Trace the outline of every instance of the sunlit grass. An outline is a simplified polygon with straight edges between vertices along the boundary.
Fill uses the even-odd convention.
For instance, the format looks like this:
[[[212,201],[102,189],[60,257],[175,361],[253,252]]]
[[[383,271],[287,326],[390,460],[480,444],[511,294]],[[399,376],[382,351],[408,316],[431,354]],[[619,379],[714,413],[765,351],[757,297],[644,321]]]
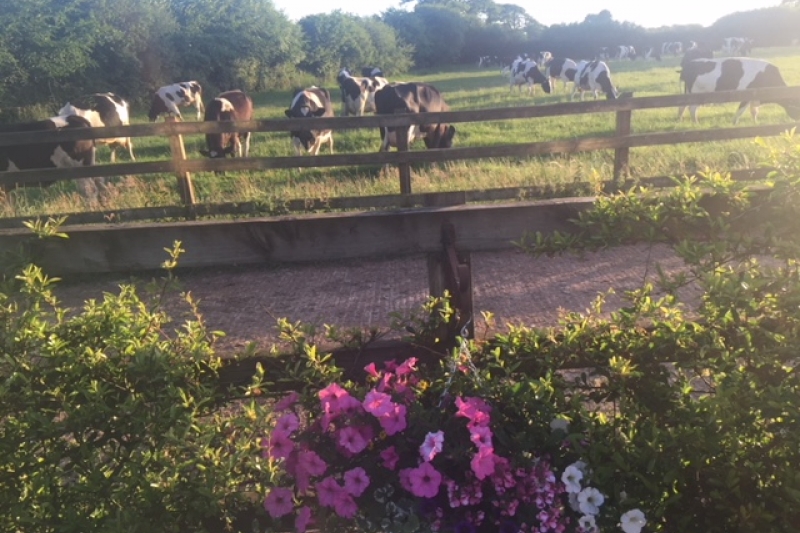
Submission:
[[[399,181],[396,170],[379,166],[354,167],[268,170],[225,174],[201,173],[193,176],[199,202],[283,201],[292,199],[399,194]],[[533,186],[548,188],[558,195],[566,185],[612,179],[613,150],[588,153],[521,158],[499,158],[477,161],[457,161],[434,165],[417,165],[412,172],[413,192],[427,192]],[[615,124],[613,112],[568,116],[457,124],[456,146],[487,146],[613,135]],[[752,167],[761,159],[761,152],[751,139],[722,142],[683,144],[630,149],[630,167],[633,177],[691,174],[709,169],[730,170]],[[532,98],[526,91],[511,90],[497,68],[481,70],[472,67],[425,74],[406,74],[395,79],[425,81],[437,86],[453,110],[540,105],[569,101],[569,94],[560,84],[552,94],[544,94],[539,87]],[[105,210],[180,204],[175,177],[167,174],[132,177],[115,177],[101,208]],[[678,58],[667,58],[663,62],[609,61],[615,84],[623,91],[633,91],[635,96],[679,94]],[[0,202],[0,216],[21,216],[75,212],[90,209],[71,183],[60,183],[45,189],[29,189],[13,192],[15,207]],[[632,121],[633,133],[723,128],[731,126],[737,103],[701,107],[699,124],[692,123],[688,114],[679,123],[676,108],[634,111]],[[377,151],[380,141],[377,129],[335,132],[335,153],[368,153]],[[788,85],[800,85],[800,48],[776,48],[756,50],[753,57],[765,57],[779,66]],[[255,133],[251,145],[251,157],[277,157],[294,155],[288,133]],[[258,119],[282,118],[293,95],[288,91],[253,94]],[[136,161],[164,160],[170,157],[168,142],[162,138],[134,138]],[[762,105],[759,124],[790,122],[783,109],[775,105]],[[200,135],[184,137],[187,158],[198,158],[205,139]],[[146,123],[146,109],[133,109],[132,123]],[[337,115],[340,110],[339,89],[329,84]],[[99,148],[98,161],[108,162],[108,148]],[[746,113],[739,124],[753,125]],[[127,162],[127,155],[120,154],[118,160]]]

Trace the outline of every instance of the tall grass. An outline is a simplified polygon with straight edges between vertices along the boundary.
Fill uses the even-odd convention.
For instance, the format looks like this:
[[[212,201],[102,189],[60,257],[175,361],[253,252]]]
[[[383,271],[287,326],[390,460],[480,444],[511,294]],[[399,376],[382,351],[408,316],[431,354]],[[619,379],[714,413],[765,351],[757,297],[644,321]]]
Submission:
[[[376,166],[312,169],[285,169],[224,174],[201,173],[194,176],[199,202],[258,201],[274,203],[297,198],[392,194],[400,192],[396,171]],[[439,165],[419,165],[412,170],[412,187],[415,192],[445,191],[538,185],[551,188],[556,195],[566,184],[611,179],[613,168],[613,150],[589,153],[451,162]],[[560,83],[553,93],[545,94],[538,87],[534,96],[512,89],[497,69],[458,68],[443,72],[397,76],[399,80],[426,81],[438,87],[453,110],[542,105],[570,100]],[[614,113],[594,113],[585,115],[458,124],[457,146],[485,146],[611,135],[614,131]],[[750,140],[632,148],[629,166],[634,177],[690,174],[709,169],[726,170],[750,167],[761,158],[759,148]],[[668,58],[663,61],[609,61],[613,79],[621,91],[633,91],[635,96],[653,96],[679,93],[678,73],[679,58]],[[174,178],[170,174],[114,178],[101,209],[120,209],[144,206],[176,205],[179,201]],[[66,182],[43,189],[27,189],[14,192],[14,206],[0,202],[0,216],[51,214],[96,209],[78,195],[73,184]],[[706,106],[700,110],[700,124],[693,124],[687,114],[679,123],[676,108],[634,111],[631,131],[637,133],[730,127],[737,103]],[[800,48],[757,49],[752,56],[772,60],[781,70],[788,85],[800,85]],[[336,153],[361,153],[377,151],[380,141],[377,129],[335,132]],[[259,158],[294,155],[287,133],[255,133],[252,140],[251,155]],[[257,119],[282,118],[292,96],[290,90],[253,94]],[[169,146],[165,138],[137,138],[134,147],[138,162],[170,158]],[[783,109],[775,105],[763,105],[758,119],[761,124],[790,122]],[[200,135],[184,137],[188,157],[197,159],[204,140]],[[132,109],[132,122],[147,122],[146,109]],[[329,85],[338,115],[340,105],[338,88]],[[106,148],[99,148],[98,161],[107,163],[109,155]],[[751,125],[750,117],[745,115],[739,124]]]

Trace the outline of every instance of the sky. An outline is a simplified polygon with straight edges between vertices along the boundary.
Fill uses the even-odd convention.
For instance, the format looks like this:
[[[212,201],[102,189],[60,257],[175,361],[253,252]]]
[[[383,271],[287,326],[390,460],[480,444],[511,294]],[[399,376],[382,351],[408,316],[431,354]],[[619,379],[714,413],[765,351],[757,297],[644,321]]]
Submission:
[[[632,0],[558,0],[547,2],[528,0],[495,0],[497,4],[510,3],[523,7],[534,19],[547,26],[563,23],[582,22],[587,14],[595,14],[605,9],[609,10],[616,21],[629,21],[648,28],[681,24],[698,24],[709,26],[722,16],[739,11],[744,11],[779,5],[781,0],[679,0],[647,2],[636,2]],[[281,10],[291,19],[296,21],[306,15],[330,12],[337,9],[344,12],[362,16],[379,14],[388,9],[401,7],[399,0],[295,0],[273,0],[277,8]]]

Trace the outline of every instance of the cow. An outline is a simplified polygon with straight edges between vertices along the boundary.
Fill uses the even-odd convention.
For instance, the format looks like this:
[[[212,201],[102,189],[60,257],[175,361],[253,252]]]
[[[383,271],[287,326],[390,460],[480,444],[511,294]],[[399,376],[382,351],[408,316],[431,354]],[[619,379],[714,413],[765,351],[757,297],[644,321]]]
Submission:
[[[714,59],[696,59],[687,63],[681,71],[680,80],[685,83],[685,94],[723,91],[753,89],[772,87],[784,87],[786,84],[778,68],[767,61],[753,58],[718,58]],[[793,120],[800,120],[800,99],[792,99],[769,102],[781,105]],[[754,101],[746,102],[741,102],[734,119],[736,125],[749,104],[753,120],[757,123],[758,108],[761,102]],[[690,106],[693,122],[697,122],[697,106]],[[680,106],[678,116],[679,121],[683,116],[686,106]]]
[[[376,92],[375,101],[378,115],[390,115],[398,113],[448,112],[449,108],[438,90],[433,86],[425,83],[415,82],[409,83],[394,83],[388,85]],[[409,145],[416,140],[422,139],[428,149],[447,148],[451,147],[456,130],[454,126],[442,123],[410,126],[408,134],[408,141]],[[387,151],[393,146],[397,146],[397,128],[387,128],[381,128],[381,144],[380,151]]]
[[[253,117],[253,100],[241,90],[231,90],[219,94],[205,109],[204,121],[209,122],[240,121],[250,121]],[[219,158],[225,158],[228,154],[232,157],[249,157],[251,132],[234,132],[232,133],[209,133],[205,135],[207,149],[199,149],[201,154],[212,159]]]
[[[637,54],[635,48],[631,45],[619,45],[616,52],[615,59],[621,60],[626,59],[633,60],[637,58]]]
[[[333,117],[334,115],[330,94],[327,89],[313,86],[309,88],[297,91],[289,108],[284,111],[287,118],[310,118]],[[317,155],[323,143],[329,142],[330,153],[333,153],[333,141],[332,130],[320,130],[296,130],[290,132],[296,155],[302,155],[303,148],[312,155]]]
[[[543,51],[538,53],[536,61],[539,65],[546,66],[553,58],[552,53],[548,51]]]
[[[164,86],[155,91],[150,109],[148,115],[151,122],[155,122],[158,117],[163,114],[167,114],[181,120],[182,118],[179,108],[194,105],[197,111],[197,120],[201,120],[204,110],[201,85],[196,81],[187,81]]]
[[[681,42],[664,42],[661,47],[660,56],[675,56],[680,55],[683,51],[683,46]]]
[[[685,68],[688,63],[696,59],[711,59],[714,55],[713,50],[704,46],[698,46],[689,49],[688,48],[681,61],[681,69]]]
[[[361,116],[366,112],[375,111],[374,100],[374,92],[387,84],[387,80],[381,76],[370,77],[353,77],[346,69],[342,69],[337,77],[337,81],[341,90],[342,106],[342,116]]]
[[[742,55],[747,57],[751,52],[753,42],[752,39],[740,37],[728,37],[723,39],[722,51],[723,55],[736,56]]]
[[[368,66],[361,69],[361,73],[363,77],[383,77],[385,76],[381,68]]]
[[[66,103],[58,112],[59,116],[77,115],[86,118],[93,127],[109,127],[129,125],[129,103],[113,93],[107,93],[95,93]],[[116,137],[118,138],[96,139],[96,144],[103,144],[108,145],[111,151],[110,160],[113,164],[116,159],[116,147],[120,146],[127,149],[131,160],[135,161],[130,137]]]
[[[617,98],[617,92],[611,81],[610,70],[605,62],[599,60],[587,61],[584,60],[578,63],[574,79],[574,87],[570,100],[574,100],[576,94],[580,92],[582,102],[584,98],[585,91],[592,91],[596,100],[599,91],[605,92],[607,98],[612,100]]]
[[[532,95],[535,94],[535,84],[540,84],[545,93],[551,93],[550,80],[540,71],[536,62],[530,59],[518,62],[515,61],[509,77],[510,82],[509,85],[511,91],[516,86],[521,90],[522,85],[527,84],[528,88],[528,93]]]
[[[565,91],[568,82],[574,82],[574,79],[577,68],[577,64],[574,60],[567,58],[554,58],[547,66],[545,75],[550,81],[551,90],[555,92],[556,81],[562,79]]]
[[[73,141],[49,141],[42,143],[31,143],[20,145],[0,146],[0,172],[34,169],[91,166],[96,162],[96,142],[92,139]],[[0,126],[0,133],[14,133],[92,128],[91,123],[86,118],[76,115],[66,115],[33,122],[12,124]],[[97,185],[103,186],[102,177],[96,183],[92,177],[75,180],[79,189],[91,200],[97,200]],[[38,182],[19,184],[2,184],[0,188],[6,194],[15,187],[42,186],[49,186],[57,180],[43,180]]]
[[[655,47],[651,46],[644,49],[642,56],[645,60],[649,60],[653,59],[654,60],[661,61],[661,54],[660,50]]]

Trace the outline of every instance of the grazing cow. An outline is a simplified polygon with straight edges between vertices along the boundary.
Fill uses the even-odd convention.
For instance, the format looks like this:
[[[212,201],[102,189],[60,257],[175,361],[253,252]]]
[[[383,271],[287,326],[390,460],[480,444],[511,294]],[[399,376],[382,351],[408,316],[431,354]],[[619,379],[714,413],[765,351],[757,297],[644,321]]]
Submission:
[[[575,74],[577,70],[577,66],[576,62],[568,58],[554,58],[548,65],[546,69],[546,77],[550,80],[551,90],[555,91],[557,80],[562,80],[564,88],[566,91],[567,83],[574,82]]]
[[[514,86],[518,87],[520,92],[523,84],[527,84],[529,94],[535,94],[535,84],[540,84],[545,93],[550,93],[551,89],[549,79],[540,71],[536,62],[530,59],[516,62],[509,76],[510,82],[510,90],[513,90]]]
[[[683,46],[681,42],[663,42],[662,45],[660,54],[662,57],[667,56],[675,56],[680,55],[683,51]]]
[[[208,122],[213,121],[219,122],[228,121],[248,121],[252,119],[253,113],[253,100],[241,90],[233,90],[221,93],[209,104],[205,111],[204,120]],[[228,154],[232,157],[248,157],[249,153],[251,132],[234,132],[232,133],[212,133],[206,134],[206,149],[201,149],[199,153],[210,158],[225,158]]]
[[[637,56],[636,51],[634,47],[630,45],[619,45],[616,52],[615,59],[621,60],[626,59],[634,60]]]
[[[660,49],[650,46],[652,47],[647,47],[644,51],[643,56],[645,60],[649,60],[653,59],[661,62],[661,56]]]
[[[431,85],[417,82],[389,84],[375,94],[376,113],[380,115],[389,115],[399,113],[420,113],[449,111],[448,107],[438,90]],[[428,149],[441,148],[450,148],[456,131],[455,126],[440,123],[410,126],[408,134],[409,144],[421,138]],[[393,146],[397,146],[397,128],[381,128],[381,137],[382,141],[380,151],[387,151]]]
[[[748,58],[718,58],[716,59],[696,59],[687,63],[681,71],[680,79],[685,83],[685,93],[702,93],[722,91],[754,89],[772,87],[782,87],[787,86],[776,66],[764,60]],[[785,108],[790,117],[795,120],[800,120],[800,99],[769,102],[778,104]],[[741,116],[749,104],[753,120],[757,122],[758,108],[760,102],[754,101],[749,102],[745,101],[741,103],[734,119],[734,124],[738,123]],[[697,122],[697,106],[690,106],[693,121]],[[683,116],[686,106],[681,106],[678,115],[679,121]]]
[[[197,120],[201,120],[204,109],[202,98],[202,89],[200,84],[196,81],[189,81],[187,82],[182,82],[162,87],[155,92],[148,116],[151,122],[154,122],[160,115],[165,114],[176,117],[179,120],[183,120],[179,108],[194,105],[197,111]]]
[[[753,43],[752,39],[740,37],[728,37],[723,39],[722,52],[724,55],[735,56],[741,55],[745,56],[750,55]]]
[[[364,67],[360,70],[363,77],[384,77],[384,74],[381,68],[377,67],[368,67]]]
[[[381,76],[369,77],[353,77],[346,69],[342,69],[337,77],[337,81],[340,88],[343,107],[342,112],[342,116],[354,115],[355,116],[361,116],[368,111],[374,111],[374,92],[387,84],[387,80]]]
[[[0,146],[0,172],[32,169],[77,167],[94,165],[96,152],[95,141],[91,139],[74,141],[52,141],[22,145]],[[15,133],[83,128],[91,128],[91,124],[86,118],[75,115],[53,117],[35,122],[12,124],[0,126],[0,133]],[[102,177],[100,182],[95,182],[93,178],[83,178],[75,181],[86,197],[94,200],[98,197],[96,183],[102,185]],[[49,186],[56,180],[44,180],[39,182],[16,185],[8,184],[0,185],[0,189],[5,193],[18,186]]]
[[[290,108],[285,110],[285,115],[289,118],[308,118],[333,117],[334,115],[330,94],[326,88],[312,87],[298,91],[293,98]],[[296,130],[290,132],[296,155],[302,155],[304,149],[312,155],[317,155],[323,143],[328,141],[330,153],[333,153],[333,141],[332,130]]]
[[[97,93],[66,103],[58,112],[59,116],[77,115],[86,118],[93,127],[108,127],[129,125],[129,104],[117,95],[110,93]],[[110,161],[115,163],[116,147],[120,146],[128,149],[131,160],[135,160],[130,136],[105,139],[96,139],[96,144],[105,144],[109,146],[111,151]]]
[[[599,91],[605,92],[607,98],[612,100],[617,98],[617,92],[611,81],[610,70],[605,62],[598,60],[590,61],[582,61],[578,63],[574,79],[574,86],[571,100],[574,100],[576,93],[580,92],[582,102],[584,98],[585,91],[592,91],[596,100]]]
[[[546,66],[553,58],[552,52],[546,51],[541,51],[537,56],[536,60],[539,65]]]

